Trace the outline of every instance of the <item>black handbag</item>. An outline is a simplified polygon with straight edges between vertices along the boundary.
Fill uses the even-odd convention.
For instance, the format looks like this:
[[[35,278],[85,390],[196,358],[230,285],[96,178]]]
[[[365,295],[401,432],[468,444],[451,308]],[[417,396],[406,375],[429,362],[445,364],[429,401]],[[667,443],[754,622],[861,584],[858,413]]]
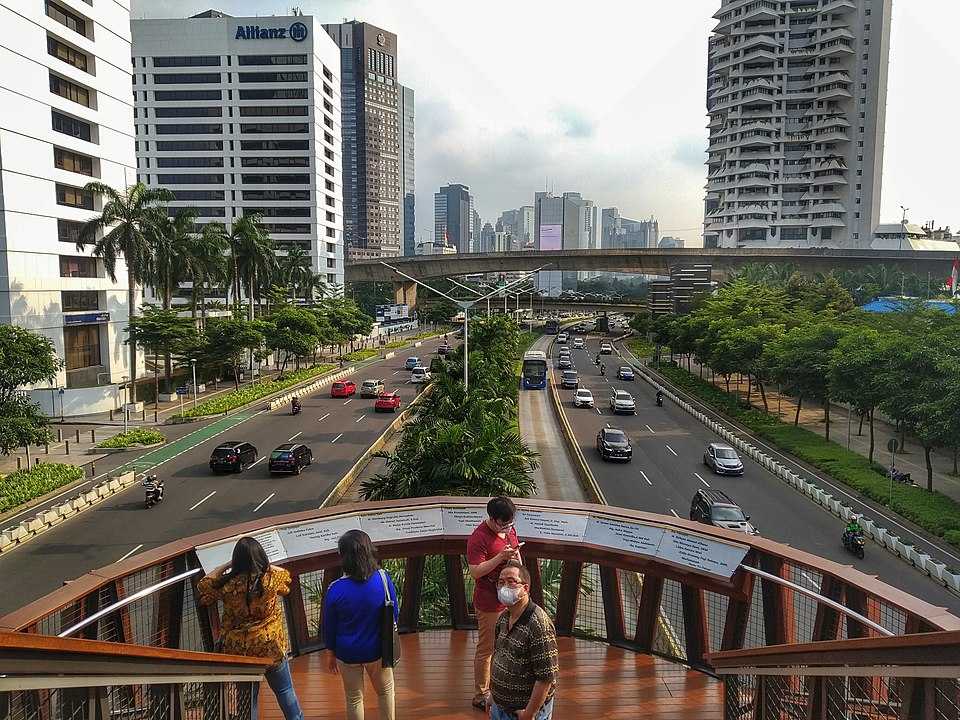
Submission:
[[[381,609],[381,641],[382,645],[381,662],[383,667],[395,667],[401,657],[401,649],[397,625],[395,620],[394,603],[390,596],[385,570],[378,570],[384,591],[384,604]]]

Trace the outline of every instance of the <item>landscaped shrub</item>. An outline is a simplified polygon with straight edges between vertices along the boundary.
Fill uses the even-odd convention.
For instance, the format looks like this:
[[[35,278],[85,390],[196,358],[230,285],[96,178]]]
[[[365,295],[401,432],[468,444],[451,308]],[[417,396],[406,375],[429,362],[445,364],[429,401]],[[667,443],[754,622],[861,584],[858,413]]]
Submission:
[[[28,470],[20,470],[0,479],[0,514],[59,488],[82,479],[84,475],[83,469],[78,466],[54,463],[41,463]]]
[[[149,428],[135,428],[116,435],[97,444],[96,448],[114,449],[119,448],[130,447],[136,445],[152,445],[166,441],[166,437],[157,430]]]
[[[364,349],[352,352],[343,356],[344,361],[353,362],[360,362],[371,358],[377,356],[379,351],[374,349]]]
[[[316,366],[289,373],[281,380],[264,380],[252,383],[237,390],[222,394],[199,403],[196,408],[192,408],[184,412],[182,418],[192,418],[225,413],[235,409],[333,370],[335,366],[331,364],[322,364]]]

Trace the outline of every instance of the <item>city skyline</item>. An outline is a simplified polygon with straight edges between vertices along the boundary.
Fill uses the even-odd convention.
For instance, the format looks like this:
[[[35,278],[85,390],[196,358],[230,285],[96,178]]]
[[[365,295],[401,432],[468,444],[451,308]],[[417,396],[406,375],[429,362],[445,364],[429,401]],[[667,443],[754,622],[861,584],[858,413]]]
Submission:
[[[470,185],[483,220],[496,218],[502,210],[532,203],[535,191],[581,191],[604,207],[617,206],[629,217],[659,217],[663,233],[683,238],[687,245],[700,245],[706,177],[707,118],[705,104],[707,42],[719,0],[698,0],[667,7],[632,7],[611,3],[594,6],[594,17],[617,16],[618,22],[604,33],[586,34],[568,11],[542,16],[534,8],[494,3],[483,13],[469,13],[431,1],[394,5],[380,0],[336,1],[300,4],[301,9],[326,23],[355,18],[387,28],[399,35],[403,82],[417,92],[417,206],[431,208],[435,189],[451,182]],[[960,161],[960,148],[945,142],[956,101],[942,98],[938,78],[960,69],[960,49],[950,46],[941,29],[960,23],[960,8],[937,0],[917,0],[894,3],[881,222],[898,222],[904,204],[915,223],[959,224],[946,169]],[[210,0],[133,1],[133,17],[182,16],[209,8]],[[286,5],[249,0],[226,0],[212,5],[230,14],[281,14],[290,10]],[[926,98],[936,98],[938,113],[917,111]],[[417,235],[430,225],[428,211],[418,218]],[[472,32],[451,34],[443,28],[460,23]],[[496,33],[499,52],[489,53],[489,34]],[[511,23],[501,22],[508,11]]]

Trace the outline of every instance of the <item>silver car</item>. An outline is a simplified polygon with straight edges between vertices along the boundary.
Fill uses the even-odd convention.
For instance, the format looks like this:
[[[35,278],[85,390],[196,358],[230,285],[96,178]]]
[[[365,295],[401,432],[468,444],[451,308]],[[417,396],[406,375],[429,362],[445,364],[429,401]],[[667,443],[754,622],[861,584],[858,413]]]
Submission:
[[[573,403],[575,407],[587,407],[591,408],[594,407],[594,399],[590,390],[586,389],[579,389],[575,392]]]
[[[743,475],[744,471],[744,467],[742,462],[736,452],[731,446],[721,443],[712,443],[707,446],[703,456],[703,463],[718,475]]]
[[[615,414],[623,413],[636,415],[636,406],[633,397],[628,392],[620,390],[613,390],[610,399],[610,409]]]

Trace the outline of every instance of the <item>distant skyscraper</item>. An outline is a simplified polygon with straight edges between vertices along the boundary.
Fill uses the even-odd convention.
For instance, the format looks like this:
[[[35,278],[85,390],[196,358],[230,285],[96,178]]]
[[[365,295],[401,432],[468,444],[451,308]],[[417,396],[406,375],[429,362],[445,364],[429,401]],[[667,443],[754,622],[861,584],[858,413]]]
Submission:
[[[344,239],[352,257],[397,256],[402,251],[401,208],[402,203],[400,87],[397,81],[397,35],[364,22],[351,21],[340,24],[325,24],[324,29],[341,49],[341,88],[343,151]]]
[[[870,247],[871,236],[879,221],[892,0],[841,0],[837,2],[762,2],[747,6],[738,0],[722,0],[708,50],[707,109],[709,114],[708,181],[705,202],[704,241],[705,247]]]
[[[535,242],[535,214],[533,206],[523,206],[517,209],[504,211],[498,221],[498,226],[506,233],[512,235],[512,250],[533,249]]]
[[[496,245],[495,230],[492,224],[488,222],[483,225],[481,232],[480,252],[492,252],[496,251]]]
[[[403,255],[416,255],[415,180],[415,130],[414,91],[410,88],[400,85],[400,116],[401,122],[400,145],[400,160],[401,166],[400,177],[402,185],[401,224],[403,239]]]
[[[669,236],[663,236],[659,242],[659,247],[663,249],[674,248],[684,248],[684,241],[680,238]]]
[[[659,231],[658,222],[655,218],[645,221],[631,220],[620,215],[619,208],[603,208],[602,214],[601,247],[607,249],[657,248],[659,240]]]
[[[587,249],[598,242],[597,212],[593,201],[585,200],[580,193],[568,192],[559,197],[547,192],[539,192],[535,194],[534,215],[536,248],[540,250]],[[578,272],[540,271],[537,288],[553,296],[559,295],[563,289],[576,289]]]
[[[480,252],[482,242],[481,237],[483,224],[478,212],[475,209],[473,196],[471,195],[470,200],[471,216],[470,235],[471,239],[470,248],[470,252]]]
[[[471,253],[471,234],[473,222],[472,211],[472,199],[468,186],[460,184],[451,184],[443,187],[434,195],[435,203],[435,233],[434,242],[438,245],[451,245],[456,248],[458,253]]]

